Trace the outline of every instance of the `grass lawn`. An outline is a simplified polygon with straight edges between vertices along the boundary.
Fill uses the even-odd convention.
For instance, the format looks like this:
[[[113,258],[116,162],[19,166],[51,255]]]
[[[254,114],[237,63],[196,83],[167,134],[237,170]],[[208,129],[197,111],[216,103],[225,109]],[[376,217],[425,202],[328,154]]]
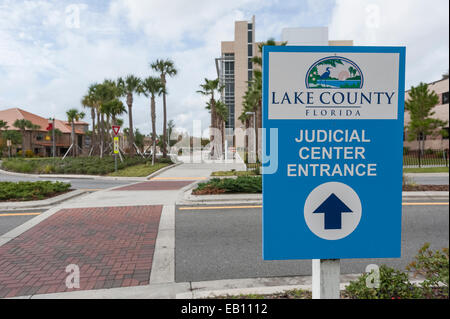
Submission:
[[[161,169],[170,165],[172,164],[164,163],[156,163],[152,167],[151,163],[147,163],[149,164],[140,164],[128,167],[121,169],[116,172],[109,173],[108,176],[129,177],[145,177]]]
[[[449,168],[447,167],[434,167],[420,168],[416,167],[418,168],[403,168],[403,172],[406,173],[449,173]]]

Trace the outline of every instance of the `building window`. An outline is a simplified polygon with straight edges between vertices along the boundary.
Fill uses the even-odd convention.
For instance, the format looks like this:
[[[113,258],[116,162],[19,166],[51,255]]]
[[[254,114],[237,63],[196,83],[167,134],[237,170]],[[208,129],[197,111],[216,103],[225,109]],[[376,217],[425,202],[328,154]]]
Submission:
[[[446,92],[442,93],[442,104],[448,104],[449,102],[449,92]]]
[[[250,31],[248,31],[248,43],[252,43],[253,41],[253,33],[250,29]]]
[[[252,23],[248,23],[248,30],[252,30],[252,26],[253,27]]]
[[[252,58],[249,57],[248,60],[248,69],[251,70],[253,69]]]
[[[252,44],[248,44],[248,55],[249,57],[253,56],[253,46]]]
[[[253,77],[253,72],[254,71],[250,70],[248,72],[248,81],[251,81]],[[250,86],[250,83],[249,84]]]
[[[226,75],[230,75],[234,74],[234,62],[232,61],[230,62],[226,61],[225,64],[225,73]]]

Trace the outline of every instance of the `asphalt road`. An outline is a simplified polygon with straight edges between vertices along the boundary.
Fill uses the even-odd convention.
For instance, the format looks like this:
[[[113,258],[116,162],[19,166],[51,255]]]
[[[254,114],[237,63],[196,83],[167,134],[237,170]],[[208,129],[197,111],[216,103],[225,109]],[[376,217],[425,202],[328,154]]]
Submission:
[[[176,282],[279,276],[311,275],[311,260],[277,261],[262,261],[261,208],[194,210],[181,210],[177,206],[176,215],[176,248],[175,252]],[[413,258],[425,242],[430,242],[432,249],[448,247],[449,239],[449,209],[448,205],[403,206],[402,233],[402,257],[398,259],[351,259],[341,260],[341,273],[363,273],[368,264],[385,264],[402,270]]]
[[[31,209],[33,210],[10,211],[0,211],[0,235],[2,235],[17,227],[38,215],[44,211],[37,209]]]

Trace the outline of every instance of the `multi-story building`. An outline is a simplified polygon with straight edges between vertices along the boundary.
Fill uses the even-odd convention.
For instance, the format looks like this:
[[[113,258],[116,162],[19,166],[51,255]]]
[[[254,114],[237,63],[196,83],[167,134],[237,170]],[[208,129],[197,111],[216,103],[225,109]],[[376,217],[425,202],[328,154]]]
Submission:
[[[447,122],[447,126],[443,128],[446,132],[446,134],[440,134],[438,130],[434,135],[425,136],[424,149],[434,149],[436,150],[449,149],[449,85],[449,78],[445,78],[428,84],[428,90],[433,91],[439,96],[439,103],[432,110],[433,113],[432,118],[436,118]],[[407,139],[407,126],[410,121],[410,116],[409,112],[405,110],[404,119],[405,132],[404,147],[405,147],[411,150],[417,150],[419,147],[419,141],[413,141],[409,142]],[[405,92],[405,101],[409,99],[409,90]]]
[[[221,56],[216,59],[216,67],[218,76],[224,88],[222,95],[222,101],[227,105],[228,111],[228,116],[225,133],[229,146],[234,146],[238,150],[244,148],[244,138],[238,135],[245,129],[244,124],[239,119],[243,111],[243,98],[248,88],[248,82],[252,79],[253,71],[260,67],[252,62],[252,58],[256,56],[261,56],[259,45],[261,43],[255,42],[255,15],[250,21],[235,21],[234,36],[234,41],[221,41]],[[321,27],[317,28],[286,28],[282,30],[281,41],[276,41],[276,43],[287,42],[287,45],[320,45],[349,46],[353,45],[353,41],[349,40],[341,41],[328,41],[328,27]],[[258,138],[260,150],[262,139]]]
[[[49,120],[45,118],[23,110],[19,108],[12,108],[0,111],[0,120],[7,122],[8,130],[20,130],[13,125],[16,120],[24,119],[29,121],[36,127],[32,129],[26,129],[24,139],[25,150],[31,150],[35,155],[44,156],[52,156],[52,148],[53,144],[52,137],[47,128],[49,125]],[[67,151],[72,143],[71,138],[72,127],[70,122],[55,119],[55,132],[59,132],[55,136],[56,156],[63,156]],[[86,135],[89,124],[82,121],[74,122],[75,134],[75,142],[86,154],[89,150],[90,140]],[[11,154],[14,155],[23,148],[21,143],[12,146]]]

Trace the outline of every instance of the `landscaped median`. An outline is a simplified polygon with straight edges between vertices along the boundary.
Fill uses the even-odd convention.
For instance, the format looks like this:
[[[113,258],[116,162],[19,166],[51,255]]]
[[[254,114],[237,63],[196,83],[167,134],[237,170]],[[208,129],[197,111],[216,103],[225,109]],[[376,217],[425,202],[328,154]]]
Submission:
[[[7,171],[19,173],[32,174],[69,174],[88,175],[111,176],[136,177],[145,177],[155,172],[160,169],[172,164],[171,159],[158,159],[155,165],[151,165],[151,161],[147,158],[137,157],[124,158],[123,162],[118,159],[117,164],[118,171],[115,173],[115,164],[114,157],[102,157],[104,158],[92,157],[64,158],[64,160],[60,158],[33,158],[29,159],[15,158],[7,159],[3,160],[1,168]]]
[[[0,202],[13,201],[26,201],[41,200],[63,194],[70,190],[71,184],[61,182],[41,181],[35,182],[0,182]]]
[[[262,176],[239,176],[236,178],[213,178],[208,181],[204,183],[198,183],[197,188],[192,191],[192,195],[210,195],[219,194],[242,193],[254,193],[252,194],[262,193]]]
[[[240,177],[241,172],[232,172],[224,175],[222,171],[220,174],[213,174],[213,176],[227,176],[227,178],[221,178],[215,177],[206,182],[198,184],[196,188],[192,191],[192,195],[208,195],[231,194],[243,193],[254,194],[258,194],[262,193],[262,175],[254,175],[250,174],[249,176],[241,175]],[[408,182],[405,180],[403,187],[403,191],[413,192],[434,191],[442,191],[444,192],[449,191],[449,185],[421,185]],[[237,178],[233,177],[237,175]]]

